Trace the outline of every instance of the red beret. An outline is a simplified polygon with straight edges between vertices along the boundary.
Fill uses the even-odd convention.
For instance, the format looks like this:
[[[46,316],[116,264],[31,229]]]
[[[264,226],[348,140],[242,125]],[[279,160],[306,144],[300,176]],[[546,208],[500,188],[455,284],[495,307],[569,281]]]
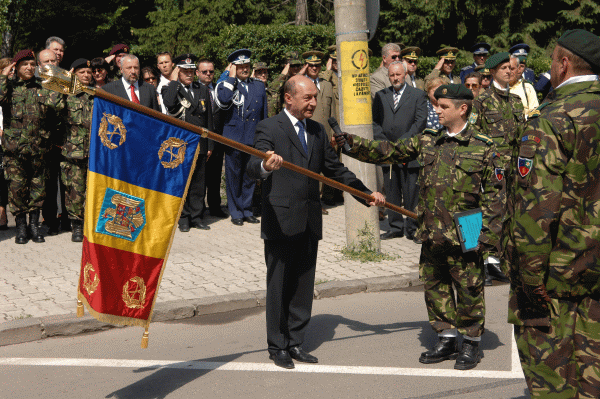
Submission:
[[[115,55],[121,53],[129,53],[129,51],[130,49],[128,45],[124,44],[118,44],[114,46],[110,52],[109,55]]]
[[[21,61],[27,59],[34,59],[35,61],[35,56],[34,52],[30,49],[25,49],[27,50],[22,50],[17,53],[14,57],[12,61],[13,63],[17,63],[17,64]]]

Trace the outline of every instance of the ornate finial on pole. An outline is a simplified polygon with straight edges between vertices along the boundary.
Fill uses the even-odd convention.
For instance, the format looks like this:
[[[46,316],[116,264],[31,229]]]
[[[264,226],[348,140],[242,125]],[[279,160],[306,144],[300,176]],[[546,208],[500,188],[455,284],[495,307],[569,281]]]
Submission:
[[[95,96],[96,89],[84,85],[80,82],[75,74],[53,65],[44,65],[46,66],[36,68],[35,76],[40,79],[42,79],[41,85],[46,89],[69,95],[75,95],[83,91]]]

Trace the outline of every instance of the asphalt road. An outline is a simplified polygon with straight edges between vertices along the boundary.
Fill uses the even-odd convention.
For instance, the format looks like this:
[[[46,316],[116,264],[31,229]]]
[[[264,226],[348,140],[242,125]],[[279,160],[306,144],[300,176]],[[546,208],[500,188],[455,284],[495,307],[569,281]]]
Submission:
[[[0,348],[0,398],[129,398],[144,399],[201,397],[206,398],[465,398],[529,398],[513,343],[511,326],[506,323],[507,285],[486,288],[486,332],[481,343],[485,356],[477,368],[467,371],[453,370],[453,360],[429,366],[418,363],[420,353],[433,345],[437,339],[428,324],[421,287],[394,292],[364,293],[314,301],[313,315],[304,348],[320,359],[318,365],[296,363],[296,368],[290,371],[275,367],[268,358],[266,348],[264,308],[205,316],[178,321],[151,324],[149,349],[139,349],[143,329],[136,327],[122,328],[72,337],[60,337]]]

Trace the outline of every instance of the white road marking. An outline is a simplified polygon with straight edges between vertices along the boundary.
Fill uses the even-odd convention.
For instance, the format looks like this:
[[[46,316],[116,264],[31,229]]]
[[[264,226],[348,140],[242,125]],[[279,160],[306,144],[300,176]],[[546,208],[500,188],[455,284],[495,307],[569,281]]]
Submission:
[[[197,370],[284,372],[339,374],[371,375],[410,376],[469,378],[512,379],[524,379],[519,359],[515,340],[513,335],[511,353],[511,371],[489,370],[467,370],[416,368],[348,366],[315,365],[297,364],[295,369],[289,370],[278,367],[271,363],[223,362],[151,360],[107,359],[65,358],[0,358],[0,365],[9,366],[50,366],[85,367],[127,368],[146,369],[159,369],[163,368]]]

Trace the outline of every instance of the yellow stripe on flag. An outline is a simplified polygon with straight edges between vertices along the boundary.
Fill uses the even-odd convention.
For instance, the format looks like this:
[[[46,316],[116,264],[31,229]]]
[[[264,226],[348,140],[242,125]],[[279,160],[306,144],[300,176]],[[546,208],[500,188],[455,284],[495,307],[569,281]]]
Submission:
[[[84,232],[89,242],[127,251],[142,255],[164,259],[169,246],[170,239],[182,201],[181,198],[137,186],[99,174],[88,171],[88,189],[85,213],[85,221]],[[95,232],[107,188],[136,197],[144,199],[145,215],[146,222],[135,242],[105,234]]]

